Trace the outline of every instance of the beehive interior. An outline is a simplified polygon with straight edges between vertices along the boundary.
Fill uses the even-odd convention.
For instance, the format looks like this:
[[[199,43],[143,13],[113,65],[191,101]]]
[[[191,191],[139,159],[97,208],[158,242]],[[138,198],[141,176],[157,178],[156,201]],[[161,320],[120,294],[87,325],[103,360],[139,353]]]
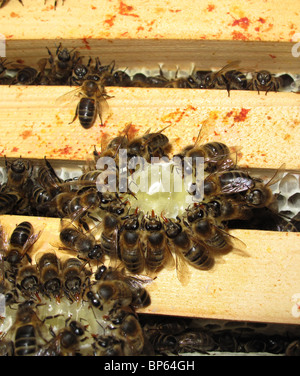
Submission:
[[[229,99],[226,90],[216,92],[192,90],[187,93],[181,89],[146,89],[106,88],[113,97],[109,102],[113,113],[102,128],[98,124],[89,131],[83,130],[77,122],[69,126],[74,113],[73,103],[57,110],[56,98],[70,90],[64,87],[0,87],[0,124],[3,131],[1,143],[1,180],[5,182],[4,154],[11,160],[21,156],[41,163],[46,155],[64,180],[78,176],[87,157],[91,155],[94,145],[101,146],[101,139],[109,135],[114,136],[131,121],[139,135],[151,127],[158,129],[168,124],[174,123],[166,132],[174,142],[175,151],[195,139],[201,126],[206,125],[206,132],[203,136],[203,142],[219,139],[231,146],[242,146],[239,160],[243,167],[256,169],[257,174],[269,176],[285,161],[287,171],[282,181],[271,187],[278,195],[279,210],[290,216],[296,215],[299,211],[299,172],[300,166],[299,135],[296,129],[299,122],[299,101],[295,93],[262,93],[234,91]],[[39,59],[47,57],[47,46],[54,52],[58,42],[62,41],[63,47],[78,50],[86,59],[99,57],[102,64],[109,64],[115,59],[117,69],[125,70],[131,75],[139,71],[148,74],[159,74],[159,64],[168,77],[173,78],[177,69],[184,75],[190,75],[194,68],[201,70],[219,69],[230,62],[236,60],[240,61],[239,66],[247,71],[268,70],[274,74],[291,73],[296,80],[295,91],[300,72],[298,60],[290,55],[294,44],[285,34],[283,40],[244,40],[248,30],[243,29],[239,40],[211,38],[211,40],[173,37],[167,38],[152,35],[148,38],[126,38],[113,32],[105,38],[86,35],[60,35],[59,40],[46,34],[40,39],[33,39],[35,31],[28,25],[28,35],[14,37],[5,20],[4,27],[7,37],[6,52],[7,60],[36,67]],[[230,294],[220,292],[224,287],[214,283],[213,275],[198,277],[192,270],[192,280],[186,297],[180,298],[184,290],[176,279],[175,270],[166,287],[163,282],[170,278],[170,272],[163,272],[150,289],[154,303],[150,309],[140,309],[147,313],[170,315],[174,312],[181,316],[235,319],[298,324],[299,316],[290,313],[297,302],[298,284],[297,266],[299,262],[298,234],[272,234],[268,232],[259,234],[260,239],[271,239],[266,249],[258,242],[254,233],[236,230],[233,234],[257,248],[253,253],[250,249],[251,265],[254,269],[258,259],[258,270],[263,274],[264,266],[259,254],[266,251],[269,264],[270,280],[266,282],[259,277],[256,290],[249,281],[244,280],[245,303],[243,297],[236,303]],[[226,281],[232,272],[240,279],[239,267],[249,272],[248,256],[238,255],[225,257],[224,264],[217,265],[216,273],[218,282],[230,289]],[[59,220],[41,218],[49,226],[38,244],[44,252],[50,244],[46,239],[53,230],[57,236]],[[207,300],[207,307],[193,308],[193,289],[200,285]],[[263,292],[254,303],[254,312],[247,312],[247,302],[258,292],[260,284],[265,284]],[[1,221],[11,231],[22,218],[5,216]],[[244,108],[251,109],[245,123],[239,123],[238,116]],[[284,312],[276,313],[276,292],[283,300]],[[184,304],[182,308],[163,303],[171,297]],[[286,271],[277,274],[271,266],[273,260]],[[264,292],[270,299],[269,292],[276,285],[269,304],[265,304]],[[107,10],[105,26],[114,21],[113,15],[109,19]],[[126,8],[130,19],[134,20],[134,11]],[[285,235],[289,245],[293,244],[293,249],[285,249]],[[232,305],[226,313],[222,307],[223,303]],[[78,11],[73,1],[70,5],[74,14]],[[270,136],[275,124],[277,128],[273,140]],[[59,17],[66,9],[59,7],[57,13]],[[12,9],[8,10],[9,3],[3,10],[6,16]],[[203,1],[203,9],[210,5]],[[236,131],[234,125],[237,120],[239,126]],[[233,287],[235,294],[240,294],[239,290]],[[40,220],[30,218],[38,225]],[[20,12],[13,8],[15,15]],[[68,20],[66,28],[71,28]],[[256,277],[254,271],[250,278]],[[161,296],[156,292],[161,289]],[[259,128],[260,121],[264,127]],[[238,282],[233,278],[232,284]],[[277,148],[276,142],[282,146]],[[142,317],[147,320],[147,314]]]

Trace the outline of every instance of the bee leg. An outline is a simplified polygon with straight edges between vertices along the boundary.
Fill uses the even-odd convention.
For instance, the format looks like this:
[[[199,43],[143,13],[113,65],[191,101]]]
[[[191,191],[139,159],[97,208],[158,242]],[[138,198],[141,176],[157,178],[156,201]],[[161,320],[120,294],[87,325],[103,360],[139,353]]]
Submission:
[[[79,104],[78,104],[76,108],[75,114],[73,120],[68,124],[71,124],[76,120],[78,116]]]
[[[97,103],[96,106],[100,121],[102,127],[103,123],[103,122],[101,114],[101,109],[99,103]]]
[[[260,92],[256,81],[255,80],[254,85],[258,93],[259,96]]]
[[[20,0],[19,1],[22,5],[23,6],[24,6],[23,2],[24,1]]]

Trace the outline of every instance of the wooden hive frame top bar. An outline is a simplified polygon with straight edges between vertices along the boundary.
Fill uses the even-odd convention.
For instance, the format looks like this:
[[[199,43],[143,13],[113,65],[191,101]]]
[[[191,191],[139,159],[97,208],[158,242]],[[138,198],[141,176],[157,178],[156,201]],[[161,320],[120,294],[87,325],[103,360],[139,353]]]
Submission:
[[[298,26],[300,17],[295,1],[287,0],[283,3],[279,0],[264,2],[256,0],[246,3],[242,0],[231,0],[224,2],[220,2],[212,0],[204,0],[196,2],[192,0],[171,0],[164,4],[157,0],[149,2],[145,0],[114,0],[98,2],[94,0],[87,0],[83,2],[74,0],[65,0],[63,7],[60,0],[55,12],[53,8],[54,0],[48,0],[44,6],[44,1],[24,0],[24,7],[11,1],[0,11],[1,33],[9,39],[78,39],[82,38],[109,39],[180,39],[237,40],[279,42],[290,41]]]

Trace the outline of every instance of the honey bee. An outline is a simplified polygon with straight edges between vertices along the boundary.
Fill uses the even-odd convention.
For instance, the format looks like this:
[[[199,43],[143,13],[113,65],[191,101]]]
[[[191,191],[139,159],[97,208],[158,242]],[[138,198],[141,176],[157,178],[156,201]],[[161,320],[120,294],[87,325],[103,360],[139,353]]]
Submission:
[[[0,8],[1,8],[10,1],[8,0],[0,0]],[[20,4],[21,3],[24,7],[23,1],[22,0],[18,0]]]
[[[248,86],[248,88],[254,90],[256,89],[258,91],[258,95],[261,91],[265,90],[265,94],[266,96],[269,91],[273,91],[277,92],[279,90],[281,82],[279,78],[276,77],[268,71],[264,70],[260,71],[253,74],[253,77]]]
[[[119,249],[120,247],[120,258],[124,264],[126,269],[130,272],[134,274],[138,274],[142,272],[144,268],[145,261],[143,251],[141,245],[141,231],[139,217],[138,213],[134,213],[124,220],[123,224],[120,230]]]
[[[71,318],[70,316],[66,321],[65,327],[59,330],[56,334],[50,326],[50,332],[53,338],[38,351],[37,356],[74,356],[80,354],[80,344],[85,341],[88,337],[82,338],[86,331],[86,328],[77,321],[73,320],[69,323],[68,322]]]
[[[36,256],[36,262],[39,273],[40,289],[41,293],[45,296],[51,299],[52,295],[59,303],[61,297],[62,289],[61,268],[60,261],[55,252],[51,250],[46,251],[48,252],[42,253],[38,253]]]
[[[75,98],[81,98],[76,108],[76,111],[73,119],[70,124],[72,124],[78,116],[79,121],[83,128],[87,129],[91,128],[94,124],[98,115],[100,119],[102,126],[103,124],[103,116],[108,110],[108,106],[107,99],[112,97],[106,93],[104,85],[93,80],[85,80],[81,87],[75,89],[59,98],[58,97],[58,102],[65,101],[69,102]]]
[[[211,80],[211,76],[213,72],[211,70],[207,71],[203,70],[197,70],[193,76],[198,88],[203,89],[207,89],[209,86]]]
[[[12,68],[16,68],[17,69],[17,73],[13,80],[12,79],[12,84],[26,85],[30,85],[39,84],[39,80],[43,75],[47,63],[47,59],[40,59],[37,64],[38,65],[38,69],[36,69],[30,66],[27,66],[19,64],[11,64]]]
[[[75,62],[72,70],[72,74],[68,81],[68,82],[72,87],[72,85],[81,86],[83,83],[86,78],[87,80],[88,75],[90,71],[90,66],[92,59],[90,58],[87,64],[83,64],[82,62],[82,58],[79,57],[76,62]]]
[[[13,190],[9,190],[9,193],[4,192],[0,192],[0,214],[8,214],[14,212],[14,209],[19,206],[24,197],[20,194],[20,192]]]
[[[236,70],[232,70],[225,72],[224,77],[225,82],[228,93],[228,96],[230,96],[230,90],[234,89],[235,90],[246,90],[248,87],[248,81],[245,74],[243,72]]]
[[[191,208],[186,208],[188,224],[187,225],[191,227],[191,230],[195,237],[199,238],[201,242],[202,241],[209,247],[214,249],[219,250],[225,251],[232,248],[231,236],[222,230],[218,227],[213,219],[206,216],[204,209],[202,205],[195,205]]]
[[[49,217],[53,216],[63,218],[69,216],[70,213],[69,208],[69,204],[72,199],[76,196],[76,192],[72,191],[73,192],[63,192],[59,193],[51,199],[51,200],[39,205],[38,210],[43,213],[46,213]],[[75,219],[76,215],[74,213],[74,221]]]
[[[230,78],[230,74],[227,75],[228,77],[225,76],[228,71],[235,67],[239,65],[239,61],[233,61],[217,71],[212,71],[200,70],[196,71],[194,75],[193,75],[199,89],[222,89],[227,88],[229,96],[228,82],[228,78]]]
[[[62,264],[61,272],[64,292],[71,302],[75,301],[79,301],[84,289],[87,278],[92,274],[85,267],[83,263],[77,258],[68,257]]]
[[[178,354],[178,342],[177,338],[173,334],[169,334],[161,333],[158,331],[154,331],[153,333],[149,333],[149,337],[148,335],[149,340],[152,345],[155,352],[159,354],[166,355],[169,353]]]
[[[131,80],[131,86],[136,87],[148,87],[147,76],[142,73],[137,73],[135,74],[134,74]]]
[[[63,246],[70,250],[76,251],[80,256],[85,257],[92,260],[100,260],[103,255],[103,250],[100,244],[97,243],[95,237],[90,233],[86,233],[82,231],[78,228],[73,225],[62,224],[62,228],[60,232],[60,241],[62,242]]]
[[[31,163],[27,160],[23,160],[22,158],[17,159],[11,162],[9,162],[5,157],[5,164],[7,172],[7,184],[6,182],[7,187],[10,187],[16,190],[22,190],[23,187],[32,174],[33,167]]]
[[[248,189],[244,196],[246,202],[249,206],[257,208],[267,207],[271,205],[275,201],[276,197],[270,188],[270,186],[281,180],[284,173],[285,164],[283,164],[274,174],[268,182],[264,183],[262,179],[256,179],[258,178],[253,179],[254,183],[253,186]]]
[[[245,220],[251,218],[253,214],[252,209],[248,206],[243,204],[240,200],[236,200],[230,197],[217,196],[205,204],[205,209],[207,216],[215,218],[219,222],[227,221],[237,219]]]
[[[11,235],[9,241],[9,245],[5,257],[5,261],[8,262],[11,267],[16,267],[22,260],[25,255],[31,261],[30,257],[29,257],[28,253],[30,249],[37,240],[41,233],[41,231],[34,235],[34,230],[32,225],[30,222],[24,221],[16,226]]]
[[[43,335],[44,327],[43,321],[40,319],[32,306],[34,301],[26,301],[19,305],[17,310],[16,317],[15,321],[9,331],[12,336],[14,345],[14,356],[27,356],[36,354],[39,349],[47,342]]]
[[[120,307],[125,307],[130,305],[132,301],[133,297],[131,289],[125,281],[117,279],[112,280],[96,281],[98,282],[89,288],[91,289],[87,292],[86,296],[93,306],[99,308],[97,309],[103,310],[104,306],[110,310]]]
[[[34,184],[31,190],[30,199],[30,204],[36,209],[38,213],[42,214],[43,213],[43,209],[45,206],[44,204],[52,200],[52,198],[44,188],[37,184]]]
[[[143,350],[144,346],[144,334],[141,326],[138,319],[134,313],[130,310],[125,310],[121,308],[116,312],[113,313],[113,317],[112,321],[114,325],[113,327],[115,336],[120,339],[124,341],[124,348],[123,348],[125,356],[137,356],[141,354]]]
[[[62,48],[62,44],[60,43],[56,50],[55,58],[47,46],[46,48],[50,57],[49,57],[48,61],[49,61],[51,67],[51,71],[48,75],[50,79],[50,82],[56,85],[61,85],[66,83],[71,75],[73,67],[78,55],[77,53],[71,54],[74,49],[70,51],[66,48]]]
[[[47,160],[45,156],[44,160],[45,162],[45,166],[41,166],[38,170],[37,177],[37,181],[46,191],[52,198],[62,191],[62,185],[63,181],[58,176],[48,160]]]
[[[195,352],[206,353],[215,349],[216,348],[216,344],[212,336],[208,333],[202,330],[190,330],[180,334],[176,337],[178,342],[178,352]]]
[[[124,71],[120,70],[116,70],[113,74],[113,86],[127,87],[131,86],[131,77]]]
[[[112,264],[115,264],[119,256],[119,233],[122,224],[121,217],[124,213],[126,205],[126,203],[113,203],[107,207],[108,212],[104,216],[102,224],[101,240],[101,244],[104,251],[106,255],[108,255]]]
[[[227,194],[240,193],[245,192],[254,187],[255,185],[253,178],[247,173],[240,170],[232,170],[228,171],[224,171],[216,172],[211,174],[205,178],[204,183],[204,195],[209,196],[222,194],[229,195]]]
[[[150,133],[150,128],[142,137],[135,138],[128,143],[127,148],[128,157],[141,157],[145,158],[147,162],[151,162],[151,157],[159,157],[157,158],[163,157],[168,150],[170,146],[168,137],[162,133],[168,126],[155,133]]]
[[[184,173],[188,175],[192,174],[196,177],[197,158],[203,158],[204,167],[204,171],[211,173],[217,171],[221,171],[230,169],[234,166],[234,162],[232,156],[231,157],[232,152],[226,144],[219,142],[212,142],[206,143],[202,145],[198,145],[200,138],[201,129],[194,145],[190,145],[184,148],[181,153],[176,156],[181,158],[184,169]],[[184,162],[184,158],[191,158],[187,159]]]
[[[291,342],[287,347],[285,353],[286,356],[300,356],[300,341],[299,339]]]
[[[131,290],[132,294],[132,301],[130,305],[135,308],[139,308],[149,306],[151,302],[150,296],[148,292],[143,285],[147,284],[152,282],[152,279],[143,277],[143,280],[141,277],[143,276],[133,276],[125,274],[124,270],[120,270],[117,268],[113,268],[111,267],[107,268],[104,264],[97,269],[95,273],[95,281],[108,281],[119,280],[124,281],[128,285]]]
[[[191,75],[187,77],[179,77],[178,79],[178,69],[176,70],[174,79],[169,80],[164,87],[167,88],[194,88],[197,86],[196,82],[192,76]]]
[[[37,270],[36,265],[26,265],[24,266],[18,270],[18,273],[16,279],[16,285],[17,287],[21,292],[24,297],[28,299],[34,299],[34,297],[37,297],[39,301],[40,299],[38,294],[39,290],[39,275]]]
[[[177,254],[176,261],[176,270],[179,281],[184,285],[186,285],[189,279],[189,272],[185,265],[184,260],[186,261],[195,268],[202,270],[208,270],[212,268],[214,264],[214,258],[206,245],[192,234],[190,233],[189,228],[182,223],[179,217],[176,221],[169,219],[164,219],[165,230],[170,248],[174,249],[174,253]]]
[[[124,356],[124,352],[123,347],[124,349],[125,344],[124,340],[122,340],[112,335],[102,335],[97,337],[95,340],[95,344],[93,345],[94,349],[94,353],[95,355],[104,356]]]
[[[164,76],[161,65],[159,68],[159,75],[151,76],[147,76],[146,80],[147,86],[152,87],[165,87],[165,85],[170,81]]]
[[[143,244],[144,249],[145,267],[150,274],[155,273],[161,269],[164,266],[168,268],[174,268],[174,260],[170,251],[165,234],[162,222],[160,220],[153,212],[151,216],[148,215],[144,216],[141,222],[142,228],[145,232]]]
[[[67,205],[66,210],[68,216],[72,219],[77,219],[81,218],[86,214],[99,208],[101,204],[101,193],[94,189],[95,188],[91,188],[83,192],[77,192],[70,200]]]

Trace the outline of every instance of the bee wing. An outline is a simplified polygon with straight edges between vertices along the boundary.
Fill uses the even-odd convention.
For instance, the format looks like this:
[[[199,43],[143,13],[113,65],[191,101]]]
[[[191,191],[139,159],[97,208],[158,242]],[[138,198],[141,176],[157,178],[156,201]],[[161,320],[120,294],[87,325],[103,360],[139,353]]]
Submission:
[[[175,256],[175,264],[176,274],[179,281],[183,286],[185,286],[189,283],[191,275],[190,272],[188,265],[182,254],[179,249],[178,251],[174,245],[173,247],[171,242],[169,242],[169,246]]]
[[[101,125],[105,125],[104,124],[103,120],[108,118],[108,117],[112,115],[112,112],[106,99],[103,95],[97,102],[97,109],[98,113],[101,123]]]
[[[168,245],[167,241],[165,242],[164,255],[164,264],[163,262],[164,267],[168,270],[173,270],[175,267],[175,263],[173,255]]]
[[[226,231],[218,227],[218,230],[222,232],[222,234],[228,241],[231,245],[233,250],[238,251],[238,253],[239,253],[244,256],[249,256],[249,255],[246,251],[247,245],[240,239],[232,235]]]
[[[240,63],[240,60],[236,60],[234,61],[233,61],[229,63],[219,70],[220,71],[214,72],[215,77],[216,76],[218,76],[228,71],[238,67]]]
[[[112,251],[108,257],[109,257],[109,267],[114,268],[112,269],[118,268],[118,264],[119,260],[118,255],[118,236],[119,230],[117,229],[116,228],[113,232],[112,241],[114,245],[113,249],[110,251]]]
[[[29,237],[24,245],[22,255],[23,258],[26,255],[29,261],[31,262],[31,260],[28,254],[28,253],[30,249],[38,239],[41,235],[42,234],[42,230],[41,228],[38,232],[34,233]]]
[[[267,183],[266,186],[270,186],[277,183],[278,182],[283,178],[283,175],[285,171],[285,167],[286,165],[287,164],[283,163],[271,178]]]
[[[78,87],[56,98],[55,103],[60,106],[64,106],[65,105],[73,102],[78,99],[81,95],[81,87]]]

